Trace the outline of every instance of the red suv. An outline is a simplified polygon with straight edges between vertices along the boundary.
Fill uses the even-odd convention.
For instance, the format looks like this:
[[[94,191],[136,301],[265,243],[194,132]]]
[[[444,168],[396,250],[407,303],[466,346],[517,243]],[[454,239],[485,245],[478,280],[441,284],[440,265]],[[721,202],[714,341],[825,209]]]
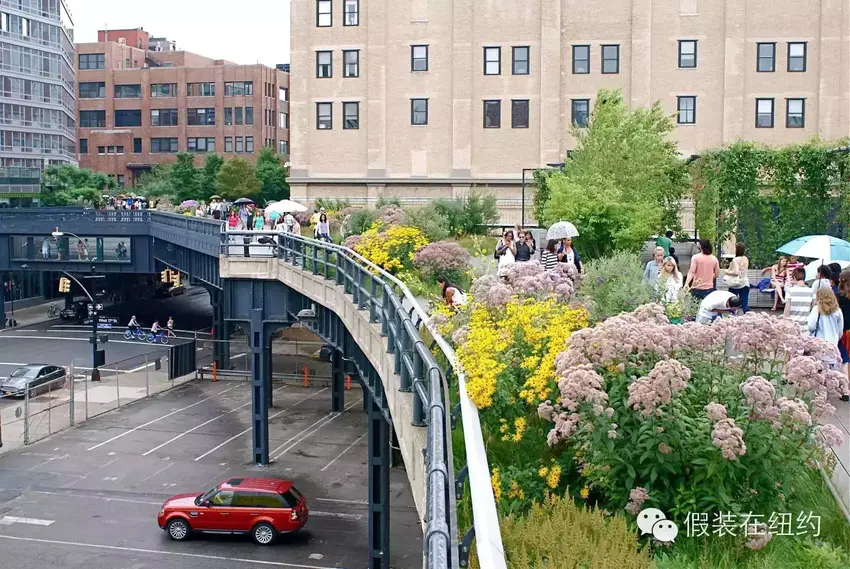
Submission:
[[[179,541],[190,539],[193,532],[232,533],[249,533],[257,544],[266,545],[273,543],[280,534],[298,531],[306,524],[309,513],[305,499],[289,481],[265,478],[234,478],[222,483],[203,494],[191,493],[178,494],[166,500],[158,515],[158,525],[167,532],[170,538]]]

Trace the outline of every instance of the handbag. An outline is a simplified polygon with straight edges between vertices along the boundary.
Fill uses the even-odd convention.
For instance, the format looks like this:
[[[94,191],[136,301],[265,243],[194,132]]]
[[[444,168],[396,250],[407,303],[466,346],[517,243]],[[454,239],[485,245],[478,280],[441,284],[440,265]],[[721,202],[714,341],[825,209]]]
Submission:
[[[743,288],[747,286],[747,282],[744,276],[740,274],[740,272],[737,267],[737,263],[733,262],[733,266],[730,266],[730,269],[734,269],[739,274],[735,276],[727,274],[724,274],[724,281],[729,289],[738,289]]]

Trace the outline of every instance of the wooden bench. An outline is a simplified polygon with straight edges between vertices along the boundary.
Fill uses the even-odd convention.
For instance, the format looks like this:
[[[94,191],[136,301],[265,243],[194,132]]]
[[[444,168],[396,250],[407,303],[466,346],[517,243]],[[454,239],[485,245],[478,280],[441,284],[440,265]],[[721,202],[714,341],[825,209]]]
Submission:
[[[756,287],[762,278],[769,277],[769,274],[761,275],[762,269],[750,269],[746,272],[751,285],[749,299],[749,308],[772,309],[774,305],[774,300],[773,289],[768,289],[764,293]],[[723,278],[723,272],[721,269],[721,275],[717,282],[717,290],[728,290],[728,286]]]

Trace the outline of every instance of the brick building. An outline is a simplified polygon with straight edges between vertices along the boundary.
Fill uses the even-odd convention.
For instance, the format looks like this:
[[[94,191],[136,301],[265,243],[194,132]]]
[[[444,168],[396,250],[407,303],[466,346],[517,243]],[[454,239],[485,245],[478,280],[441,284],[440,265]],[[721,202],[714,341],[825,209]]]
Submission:
[[[216,60],[174,48],[174,43],[162,38],[152,38],[140,29],[99,31],[98,43],[77,43],[77,69],[79,166],[113,175],[121,186],[134,187],[141,174],[157,164],[172,161],[177,152],[217,153],[226,157],[240,156],[253,161],[263,147],[268,146],[287,156],[289,152],[288,74],[262,65],[240,65],[224,60]]]

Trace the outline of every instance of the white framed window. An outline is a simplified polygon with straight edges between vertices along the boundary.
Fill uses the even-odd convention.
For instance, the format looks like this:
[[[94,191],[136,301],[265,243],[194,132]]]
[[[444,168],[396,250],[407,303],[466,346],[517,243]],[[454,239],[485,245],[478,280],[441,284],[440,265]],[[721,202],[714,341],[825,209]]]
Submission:
[[[786,128],[805,128],[805,98],[788,98],[786,101]]]
[[[343,50],[343,77],[348,78],[354,78],[359,77],[359,50]]]
[[[760,98],[756,100],[756,128],[774,128],[774,98]]]
[[[501,69],[501,47],[484,47],[484,75],[500,75]]]
[[[328,27],[332,26],[332,0],[317,0],[317,27]]]
[[[677,99],[677,123],[685,125],[696,124],[696,96],[679,96]]]
[[[343,23],[344,26],[359,26],[359,0],[344,0],[343,10],[344,14]]]

